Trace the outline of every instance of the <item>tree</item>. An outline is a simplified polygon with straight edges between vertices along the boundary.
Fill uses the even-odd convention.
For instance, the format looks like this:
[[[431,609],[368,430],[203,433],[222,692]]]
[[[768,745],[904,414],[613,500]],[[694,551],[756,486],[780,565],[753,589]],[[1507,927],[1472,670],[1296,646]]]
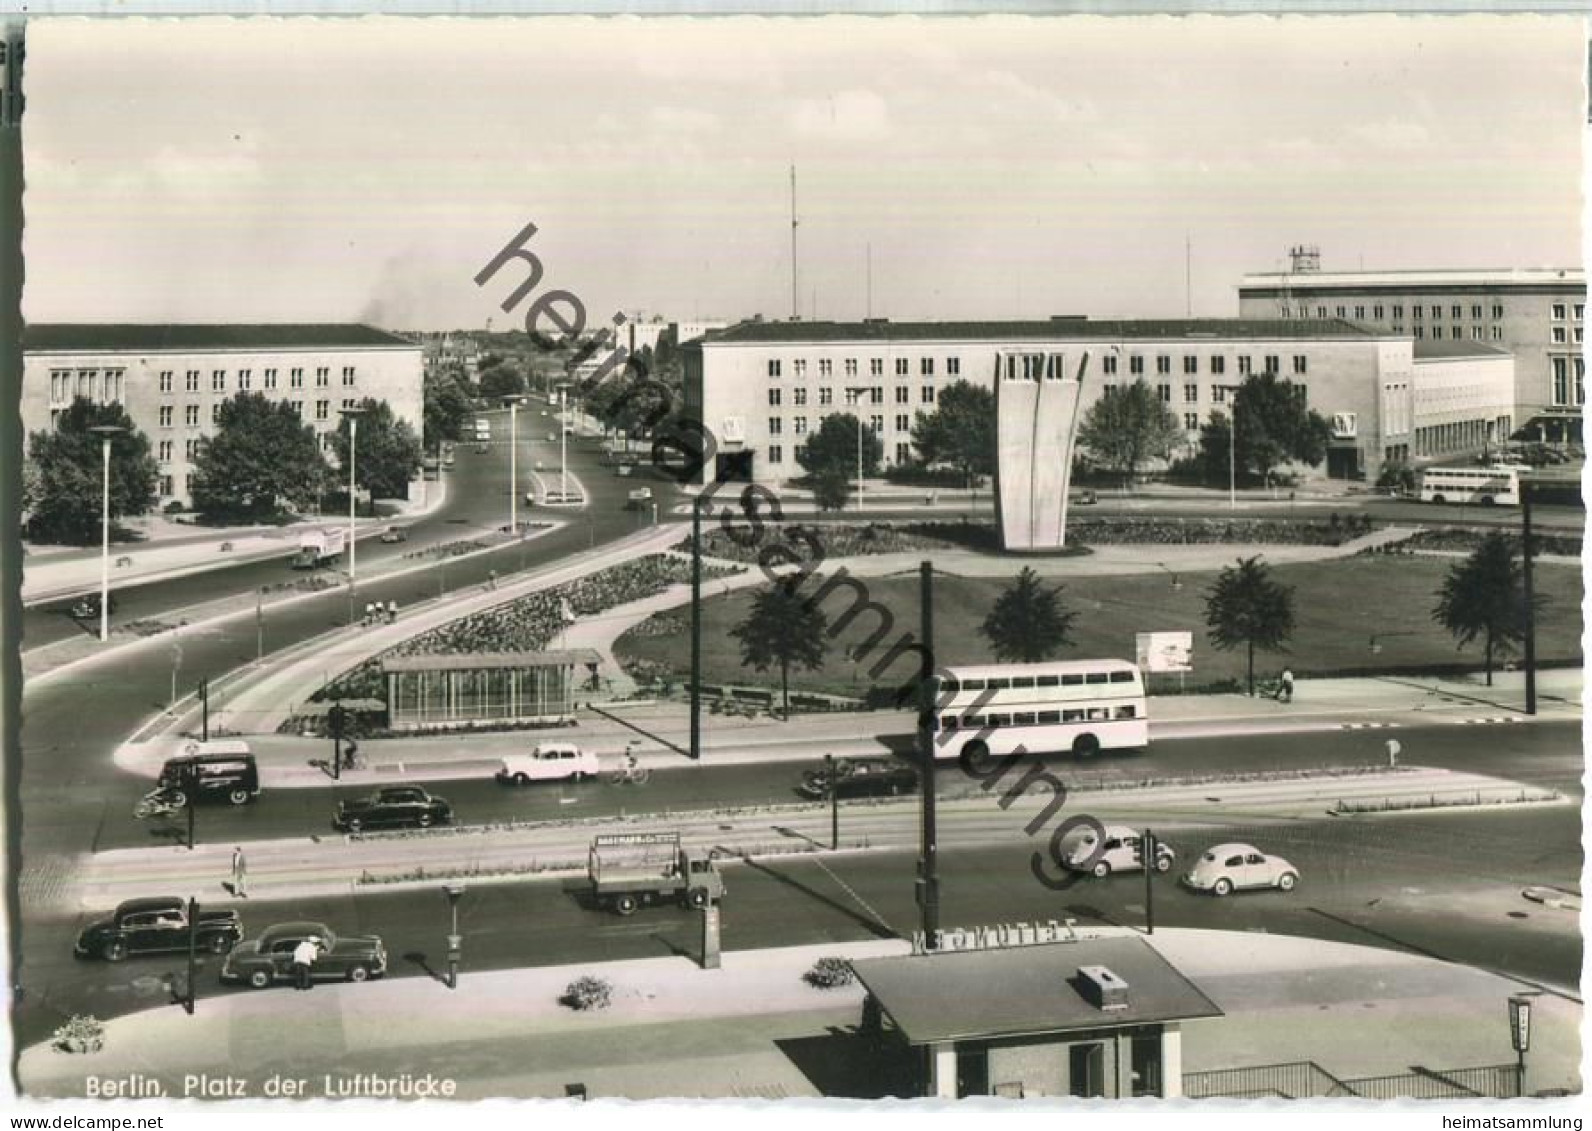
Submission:
[[[872,429],[863,427],[860,417],[852,414],[833,414],[823,419],[817,431],[797,453],[797,462],[810,476],[819,477],[829,474],[850,478],[856,476],[858,465],[858,431],[862,433],[862,468],[865,476],[876,474],[883,455],[883,443]]]
[[[439,367],[423,377],[423,439],[427,448],[434,450],[446,441],[460,441],[464,434],[465,422],[472,409],[470,393],[456,371]]]
[[[200,440],[194,462],[193,505],[207,516],[257,521],[275,515],[282,506],[306,508],[326,485],[329,471],[312,428],[288,402],[272,400],[260,393],[241,392],[221,404],[215,433]]]
[[[977,479],[993,474],[997,459],[996,416],[994,394],[990,389],[960,379],[939,391],[935,412],[917,418],[912,430],[912,441],[925,464],[948,464],[961,472],[965,484],[973,485]]]
[[[1139,468],[1150,459],[1168,459],[1183,441],[1184,433],[1176,417],[1156,392],[1141,378],[1130,385],[1118,388],[1107,387],[1103,396],[1089,409],[1079,427],[1077,442],[1101,464],[1121,472],[1130,485]]]
[[[980,632],[990,643],[997,660],[1004,663],[1032,663],[1050,659],[1062,649],[1073,644],[1069,634],[1078,613],[1066,610],[1061,601],[1062,587],[1046,588],[1032,568],[1024,567],[1012,584],[1001,593],[981,627]]]
[[[815,670],[822,666],[827,645],[825,634],[828,618],[814,604],[799,596],[797,579],[785,579],[774,583],[756,593],[746,618],[729,633],[741,642],[742,663],[762,672],[777,664],[781,673],[783,712],[789,714],[788,674],[791,664],[799,664],[807,670]]]
[[[1273,372],[1248,376],[1233,397],[1233,418],[1236,422],[1236,461],[1238,473],[1264,479],[1278,466],[1289,461],[1314,466],[1324,461],[1332,435],[1331,425],[1321,415],[1308,408],[1305,387],[1280,378]],[[1213,429],[1214,420],[1201,431],[1202,460],[1208,470],[1218,466],[1225,468],[1228,457],[1226,429]]]
[[[149,438],[135,428],[125,409],[118,403],[99,405],[79,396],[61,414],[53,430],[38,431],[29,436],[29,459],[33,468],[23,474],[31,483],[29,533],[37,539],[87,545],[100,538],[105,476],[102,437],[89,429],[100,425],[125,429],[111,438],[109,513],[112,519],[143,514],[157,502],[158,466],[151,454]]]
[[[812,477],[811,486],[815,504],[821,511],[836,512],[844,510],[849,500],[851,493],[850,481],[845,474],[832,471],[825,471]]]
[[[1501,532],[1491,532],[1467,559],[1451,567],[1438,593],[1438,600],[1431,613],[1434,620],[1452,633],[1461,649],[1480,636],[1483,643],[1486,683],[1491,686],[1495,657],[1512,654],[1525,637],[1528,616],[1524,594],[1522,568],[1515,558],[1511,539]]]
[[[478,384],[479,392],[482,397],[495,400],[508,396],[523,395],[528,391],[524,371],[515,363],[497,359],[490,367],[485,366],[479,371]]]
[[[406,497],[408,485],[420,473],[422,456],[421,445],[411,425],[395,416],[387,402],[366,397],[358,407],[361,411],[357,424],[354,474],[357,485],[369,492],[373,500],[378,497],[397,498]],[[332,451],[340,466],[346,470],[348,463],[349,420],[345,416],[333,436]],[[345,485],[348,479],[345,473],[341,478]]]
[[[1207,594],[1205,616],[1210,640],[1216,648],[1226,651],[1242,646],[1246,648],[1248,692],[1253,696],[1255,687],[1254,650],[1281,651],[1294,628],[1293,589],[1272,579],[1268,568],[1256,557],[1238,559],[1237,566],[1224,568]]]

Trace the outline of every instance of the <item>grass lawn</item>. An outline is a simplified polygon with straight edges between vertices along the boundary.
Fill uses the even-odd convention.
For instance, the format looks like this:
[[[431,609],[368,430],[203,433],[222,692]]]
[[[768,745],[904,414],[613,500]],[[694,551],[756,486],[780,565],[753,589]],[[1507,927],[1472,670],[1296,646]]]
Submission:
[[[1288,653],[1256,653],[1257,674],[1275,674],[1285,662],[1299,675],[1360,674],[1457,664],[1482,665],[1479,643],[1459,652],[1452,638],[1430,619],[1430,608],[1451,560],[1414,557],[1364,557],[1275,567],[1272,575],[1295,589],[1295,631]],[[1205,596],[1215,574],[1182,574],[1182,588],[1174,591],[1166,574],[1077,579],[1066,583],[1062,600],[1079,615],[1073,629],[1074,644],[1057,658],[1134,657],[1136,632],[1192,630],[1195,643],[1190,688],[1243,677],[1244,653],[1216,651],[1207,640],[1203,620]],[[905,632],[917,633],[917,578],[867,579],[869,596],[890,610],[894,627],[864,662],[853,666],[847,648],[862,645],[877,629],[878,615],[861,612],[843,632],[833,637],[821,670],[791,672],[791,689],[859,696],[871,685],[895,684],[909,677],[917,660],[909,653],[875,679],[867,672]],[[938,664],[991,662],[980,626],[1005,582],[993,579],[935,578],[934,607]],[[1580,660],[1582,586],[1578,567],[1537,565],[1536,588],[1549,602],[1538,623],[1539,660]],[[778,687],[777,670],[760,675],[741,666],[737,642],[728,632],[747,615],[750,592],[704,599],[704,682]],[[668,664],[680,679],[689,671],[689,625],[677,612],[674,631],[657,635],[625,634],[615,645],[617,654]],[[833,623],[853,598],[844,587],[830,594],[821,606]],[[1373,655],[1369,641],[1377,634],[1382,651]],[[815,593],[819,583],[810,580],[806,592]]]

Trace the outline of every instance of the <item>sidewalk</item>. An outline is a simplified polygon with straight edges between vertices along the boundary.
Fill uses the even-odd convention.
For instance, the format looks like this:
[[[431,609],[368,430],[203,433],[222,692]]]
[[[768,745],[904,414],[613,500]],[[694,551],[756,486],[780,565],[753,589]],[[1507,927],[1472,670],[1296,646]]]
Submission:
[[[158,1007],[111,1020],[100,1053],[70,1056],[40,1045],[21,1050],[17,1072],[30,1097],[83,1097],[86,1079],[150,1078],[171,1098],[182,1098],[185,1076],[242,1077],[246,1096],[261,1097],[271,1075],[303,1078],[310,1098],[343,1094],[358,1074],[454,1080],[456,1099],[563,1097],[567,1085],[584,1084],[592,1098],[858,1096],[871,1078],[854,1035],[863,1003],[860,986],[815,990],[800,979],[820,956],[875,957],[908,953],[905,941],[888,940],[724,953],[720,970],[701,970],[688,955],[486,972],[464,968],[456,991],[424,975],[315,988],[311,997],[282,988],[202,999],[192,1018],[173,1006]],[[1146,939],[1221,1008],[1226,1016],[1186,1025],[1183,1041],[1184,1072],[1312,1060],[1340,1078],[1513,1062],[1501,1002],[1523,986],[1510,979],[1413,955],[1286,936],[1164,928]],[[1531,1089],[1579,1089],[1579,1004],[1546,993],[1537,999],[1529,1064]],[[572,979],[598,975],[613,984],[614,1002],[605,1012],[577,1013],[556,1002]],[[1109,928],[1079,932],[1085,938],[1125,932]],[[424,1017],[424,1024],[394,1025],[398,1017]]]
[[[164,523],[165,535],[133,544],[111,545],[111,584],[116,588],[174,578],[245,562],[287,555],[295,550],[302,532],[329,526],[347,529],[348,515],[332,515],[282,526],[253,526],[200,528]],[[31,552],[24,559],[22,598],[25,604],[61,599],[99,588],[102,566],[101,549],[71,547]],[[356,519],[357,537],[363,541],[396,522],[412,521],[440,508],[447,501],[447,479],[429,485],[424,502],[377,500],[382,505],[397,505],[395,514]],[[168,528],[182,531],[171,535]]]

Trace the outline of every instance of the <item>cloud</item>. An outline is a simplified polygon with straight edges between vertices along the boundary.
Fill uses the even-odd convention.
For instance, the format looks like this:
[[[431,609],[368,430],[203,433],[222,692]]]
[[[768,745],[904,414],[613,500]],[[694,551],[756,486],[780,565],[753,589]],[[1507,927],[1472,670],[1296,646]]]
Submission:
[[[653,127],[660,131],[672,133],[696,133],[717,131],[721,124],[718,116],[710,112],[676,106],[654,106],[648,114]]]
[[[848,142],[869,141],[886,137],[892,132],[888,103],[874,91],[864,89],[838,91],[824,99],[802,99],[792,107],[789,118],[791,127],[798,135],[815,139]]]
[[[1366,143],[1383,149],[1402,150],[1426,146],[1431,140],[1430,131],[1420,123],[1406,120],[1383,119],[1351,127],[1349,131],[1351,136]]]

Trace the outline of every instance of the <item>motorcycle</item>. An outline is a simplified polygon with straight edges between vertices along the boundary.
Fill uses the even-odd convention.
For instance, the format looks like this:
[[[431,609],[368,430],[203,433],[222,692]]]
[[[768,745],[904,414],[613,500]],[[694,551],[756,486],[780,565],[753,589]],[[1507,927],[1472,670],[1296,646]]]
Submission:
[[[135,806],[134,815],[137,820],[173,817],[181,811],[182,806],[168,789],[157,788],[144,796]]]

